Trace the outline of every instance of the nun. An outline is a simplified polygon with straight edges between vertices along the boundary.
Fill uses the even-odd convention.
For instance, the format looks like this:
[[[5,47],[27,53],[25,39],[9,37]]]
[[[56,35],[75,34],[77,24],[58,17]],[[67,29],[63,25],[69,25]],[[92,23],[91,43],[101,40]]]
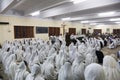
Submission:
[[[94,63],[98,62],[97,55],[96,57],[96,53],[95,50],[96,52],[95,48],[91,48],[91,50],[86,56],[85,62],[86,66],[92,63]]]
[[[16,71],[18,68],[18,66],[16,62],[16,57],[15,53],[12,57],[12,60],[8,68],[8,75],[10,79],[10,80],[14,80],[15,75]]]
[[[53,56],[51,56],[47,58],[47,60],[43,63],[42,68],[42,74],[43,74],[45,79],[48,80],[55,80],[57,75],[56,76],[55,65],[54,66],[55,61],[54,63],[55,57]]]
[[[14,80],[25,80],[27,75],[30,73],[27,71],[26,70],[26,66],[23,60],[19,65],[17,70],[15,76]]]
[[[84,74],[85,66],[84,59],[82,55],[78,55],[74,61],[72,65],[73,79],[74,80],[86,80],[84,78]]]
[[[84,74],[85,76],[85,80],[106,80],[105,77],[104,71],[102,66],[96,63],[91,63],[93,64],[88,65],[85,70]],[[113,79],[108,79],[111,80]]]
[[[113,57],[109,56],[105,56],[103,60],[103,67],[105,72],[106,78],[106,80],[120,80],[120,69],[119,65]]]
[[[34,64],[32,67],[31,72],[32,73],[28,74],[25,80],[45,80],[41,75],[41,68],[38,64]]]
[[[77,53],[78,53],[76,45],[75,47],[74,45],[70,51],[69,49],[69,53],[70,61],[73,62],[76,57]]]
[[[60,53],[56,55],[55,60],[56,64],[55,62],[56,70],[58,71],[60,69],[63,64],[64,66],[65,61],[69,58],[68,57],[66,50],[62,49],[58,52]]]
[[[65,63],[61,68],[58,73],[58,80],[73,80],[72,69],[71,68],[72,64],[69,62],[65,62]]]

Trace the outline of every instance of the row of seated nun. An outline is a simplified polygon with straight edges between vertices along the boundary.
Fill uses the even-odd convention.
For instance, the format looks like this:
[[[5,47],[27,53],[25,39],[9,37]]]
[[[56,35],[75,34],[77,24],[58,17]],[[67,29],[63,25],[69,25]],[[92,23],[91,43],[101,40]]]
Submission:
[[[64,40],[60,42],[58,38],[56,38],[56,40],[54,44],[53,45],[50,41],[46,41],[39,39],[26,39],[21,41],[17,41],[11,42],[7,41],[2,45],[2,49],[0,51],[0,60],[2,63],[4,67],[4,72],[8,75],[9,79],[10,80],[118,80],[120,79],[118,75],[120,75],[119,72],[119,68],[116,61],[110,56],[107,57],[109,58],[104,57],[103,55],[101,62],[100,62],[98,58],[100,58],[96,55],[96,51],[100,50],[100,44],[98,40],[96,39],[87,39],[86,38],[85,43],[81,43],[78,39],[76,44],[75,46],[72,42],[69,46],[69,47],[66,46],[66,42]],[[94,63],[102,67],[101,69],[97,71],[99,76],[99,74],[102,69],[105,71],[103,76],[105,76],[105,79],[97,79],[99,78],[98,76],[88,73],[90,74],[87,74],[86,69],[90,69],[86,67],[88,67],[93,64]],[[96,78],[89,78],[88,75],[92,77],[93,76],[94,77],[96,76]],[[95,68],[92,69],[96,72]],[[100,63],[101,65],[97,64]],[[102,64],[103,62],[103,66]]]
[[[120,43],[120,39],[118,38],[109,38],[109,43],[108,48],[113,49],[113,48],[117,48],[118,45],[119,47]]]

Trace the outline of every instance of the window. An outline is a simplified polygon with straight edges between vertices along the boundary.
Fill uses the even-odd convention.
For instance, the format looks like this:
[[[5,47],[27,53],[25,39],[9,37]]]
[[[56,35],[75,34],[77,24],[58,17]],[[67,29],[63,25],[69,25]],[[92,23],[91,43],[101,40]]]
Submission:
[[[113,34],[115,34],[119,35],[120,33],[120,29],[113,29]]]
[[[60,28],[58,27],[49,27],[49,36],[59,36],[60,34]]]
[[[34,30],[33,26],[14,26],[14,37],[17,38],[33,38],[34,36]]]
[[[48,28],[46,27],[36,27],[36,32],[37,34],[44,33],[48,33]]]

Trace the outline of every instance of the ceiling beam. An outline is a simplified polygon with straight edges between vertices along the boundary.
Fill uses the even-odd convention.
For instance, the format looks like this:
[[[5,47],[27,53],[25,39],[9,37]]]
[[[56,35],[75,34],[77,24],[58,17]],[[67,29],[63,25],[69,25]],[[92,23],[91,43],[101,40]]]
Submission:
[[[90,9],[95,8],[106,6],[108,6],[114,4],[120,3],[120,0],[101,0],[103,1],[99,0],[88,0],[88,1],[81,3],[83,4],[70,5],[65,7],[57,8],[57,7],[46,10],[42,12],[41,11],[41,16],[44,18],[52,17],[66,14],[70,13],[75,12],[86,10]]]
[[[65,3],[69,2],[69,0],[64,0],[58,1],[60,0],[55,0],[55,1],[44,4],[44,5],[48,5],[47,6],[42,8],[41,5],[37,4],[39,5],[36,5],[29,9],[25,11],[25,15],[27,15],[33,12],[38,11],[42,11],[50,9],[61,5]]]
[[[0,13],[2,13],[2,14],[11,9],[18,1],[16,0],[2,0],[0,6]]]

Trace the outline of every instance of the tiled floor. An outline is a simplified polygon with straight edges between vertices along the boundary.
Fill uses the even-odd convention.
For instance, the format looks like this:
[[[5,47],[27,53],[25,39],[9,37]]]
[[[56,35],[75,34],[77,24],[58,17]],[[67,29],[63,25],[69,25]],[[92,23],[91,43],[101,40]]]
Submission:
[[[118,48],[113,49],[109,49],[106,47],[101,50],[102,51],[104,55],[108,55],[115,54],[120,50],[120,46],[116,47]]]

